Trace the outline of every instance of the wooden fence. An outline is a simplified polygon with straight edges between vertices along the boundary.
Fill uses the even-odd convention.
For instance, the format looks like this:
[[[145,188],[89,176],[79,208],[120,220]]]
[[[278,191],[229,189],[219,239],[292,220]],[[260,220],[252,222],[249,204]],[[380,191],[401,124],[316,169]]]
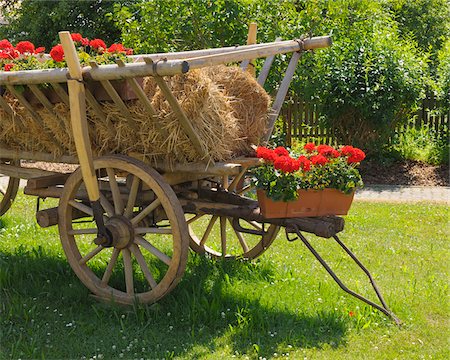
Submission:
[[[283,130],[286,135],[286,145],[292,145],[292,139],[295,138],[302,142],[314,141],[320,143],[335,144],[336,140],[334,134],[334,129],[327,128],[320,120],[320,115],[315,105],[306,102],[298,98],[290,98],[282,110],[281,115],[283,122]],[[436,102],[432,100],[424,100],[421,108],[416,114],[412,122],[405,126],[400,127],[395,130],[399,133],[405,130],[405,127],[420,127],[426,125],[433,129],[437,138],[448,139],[449,133],[450,111],[445,114],[438,114],[436,110]]]

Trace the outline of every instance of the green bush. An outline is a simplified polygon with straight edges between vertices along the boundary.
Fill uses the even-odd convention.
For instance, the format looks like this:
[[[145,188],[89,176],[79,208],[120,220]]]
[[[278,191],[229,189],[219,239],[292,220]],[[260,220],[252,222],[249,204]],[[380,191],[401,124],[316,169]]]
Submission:
[[[450,147],[448,141],[448,137],[439,137],[434,129],[425,124],[419,127],[409,126],[402,129],[393,139],[393,150],[397,152],[399,156],[403,159],[421,161],[433,165],[448,164]]]

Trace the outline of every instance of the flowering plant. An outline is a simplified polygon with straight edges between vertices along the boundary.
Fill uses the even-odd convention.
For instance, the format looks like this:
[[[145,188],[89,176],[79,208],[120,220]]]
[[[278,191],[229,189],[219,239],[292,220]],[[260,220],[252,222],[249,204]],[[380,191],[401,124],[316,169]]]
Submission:
[[[263,159],[263,163],[252,170],[253,182],[257,188],[264,190],[269,198],[275,201],[292,201],[298,198],[297,189],[310,189],[321,190],[327,188],[333,188],[346,193],[350,193],[363,185],[361,177],[356,167],[365,157],[365,153],[360,149],[350,146],[343,146],[337,149],[327,145],[316,145],[310,142],[303,147],[304,152],[298,156],[293,156],[283,147],[278,147],[273,150],[265,147],[258,147],[256,151],[257,157]]]
[[[37,47],[29,41],[22,41],[13,46],[6,38],[0,41],[0,70],[7,71],[29,70],[36,69],[62,68],[67,67],[62,46],[58,44],[51,49],[49,54],[45,54],[45,47]],[[133,50],[125,47],[121,44],[113,44],[108,47],[103,40],[99,39],[90,40],[82,37],[80,33],[72,33],[71,36],[76,46],[81,66],[88,66],[90,61],[94,61],[99,64],[109,64],[114,63],[118,58],[127,63],[127,55],[131,55]]]

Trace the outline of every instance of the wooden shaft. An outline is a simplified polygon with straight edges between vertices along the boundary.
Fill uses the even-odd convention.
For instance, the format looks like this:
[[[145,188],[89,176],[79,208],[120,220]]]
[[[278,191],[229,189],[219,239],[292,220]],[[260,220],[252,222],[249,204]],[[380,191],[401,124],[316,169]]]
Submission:
[[[249,25],[247,41],[247,45],[252,45],[256,44],[257,36],[257,23],[253,22],[249,24]],[[253,59],[249,59],[249,65],[246,70],[255,78],[256,74],[255,63]]]
[[[259,43],[261,44],[249,45],[238,45],[229,47],[205,49],[184,51],[178,52],[161,53],[149,54],[139,54],[128,56],[136,61],[143,61],[143,58],[149,58],[156,62],[162,60],[171,60],[188,59],[200,56],[217,54],[222,53],[232,52],[242,48],[254,48],[261,47],[272,43]]]
[[[161,76],[180,74],[185,73],[190,69],[216,65],[233,62],[240,62],[246,59],[252,59],[274,55],[304,50],[308,50],[327,47],[331,45],[331,38],[327,36],[323,36],[302,40],[304,41],[291,40],[274,43],[242,46],[227,52],[219,51],[207,56],[198,56],[194,58],[186,58],[189,60],[168,60],[158,61],[153,64],[148,64],[144,62],[127,63],[125,67],[120,68],[115,64],[102,65],[95,69],[88,67],[82,69],[83,77],[87,79],[102,80],[111,80],[135,77],[142,77],[157,74]],[[67,74],[70,72],[66,69],[48,69],[44,70],[32,70],[8,72],[4,72],[0,73],[0,84],[8,84],[12,85],[27,84],[34,84],[58,82],[63,82],[67,81]],[[147,58],[153,60],[150,54]],[[145,59],[146,55],[141,57]]]
[[[264,86],[266,80],[270,71],[273,62],[275,57],[275,55],[270,55],[272,56],[267,57],[259,74],[257,80],[259,85]],[[279,42],[282,40],[281,37],[277,37],[279,38],[276,38],[275,42]]]
[[[266,144],[269,140],[272,134],[274,126],[280,112],[294,74],[299,60],[301,56],[300,52],[293,53],[284,77],[280,86],[277,92],[276,98],[270,112],[266,133],[262,136],[262,144]]]
[[[83,82],[82,84],[83,77],[77,53],[69,32],[59,32],[60,39],[64,50],[65,58],[69,68],[70,75],[72,79],[68,81],[71,121],[73,135],[84,182],[91,202],[100,200],[100,194],[97,182],[97,177],[94,170],[91,146],[88,129],[86,111],[85,90]]]

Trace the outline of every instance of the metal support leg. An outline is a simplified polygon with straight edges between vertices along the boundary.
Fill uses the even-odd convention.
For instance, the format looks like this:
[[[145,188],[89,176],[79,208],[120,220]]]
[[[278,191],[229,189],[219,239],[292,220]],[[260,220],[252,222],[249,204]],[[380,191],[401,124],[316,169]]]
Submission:
[[[297,227],[288,229],[287,231],[295,233],[311,252],[331,276],[338,285],[346,292],[380,311],[393,320],[398,326],[402,323],[388,307],[385,302],[373,278],[368,270],[360,261],[342,242],[335,234],[333,237],[334,239],[364,272],[368,277],[375,292],[382,305],[377,304],[361,295],[347,288],[330,267],[323,259],[304,236]]]

